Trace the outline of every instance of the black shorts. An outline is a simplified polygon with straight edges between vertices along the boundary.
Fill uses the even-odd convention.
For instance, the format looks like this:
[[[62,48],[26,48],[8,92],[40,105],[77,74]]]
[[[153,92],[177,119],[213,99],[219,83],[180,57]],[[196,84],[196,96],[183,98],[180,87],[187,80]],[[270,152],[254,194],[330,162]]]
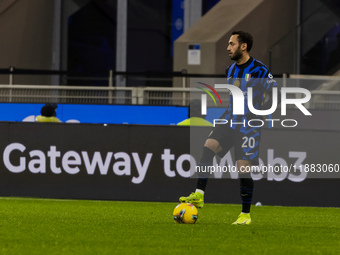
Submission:
[[[208,137],[208,138],[217,140],[222,148],[222,151],[218,153],[218,156],[222,158],[232,147],[234,147],[235,155],[235,160],[249,160],[253,166],[259,165],[259,148],[261,136],[261,128],[255,128],[251,129],[246,132],[242,132],[232,129],[229,125],[225,124],[218,124],[213,130]]]

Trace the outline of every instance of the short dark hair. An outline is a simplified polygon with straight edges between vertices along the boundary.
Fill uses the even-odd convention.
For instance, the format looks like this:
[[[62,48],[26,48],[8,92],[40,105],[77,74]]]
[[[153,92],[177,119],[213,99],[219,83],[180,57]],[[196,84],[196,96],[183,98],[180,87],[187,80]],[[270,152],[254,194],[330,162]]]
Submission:
[[[247,50],[249,53],[252,48],[253,43],[253,39],[252,35],[246,32],[242,31],[234,31],[233,30],[232,35],[238,35],[237,39],[240,44],[245,43],[247,44]]]
[[[57,105],[55,104],[45,104],[41,109],[41,116],[50,117],[56,117],[56,111]]]

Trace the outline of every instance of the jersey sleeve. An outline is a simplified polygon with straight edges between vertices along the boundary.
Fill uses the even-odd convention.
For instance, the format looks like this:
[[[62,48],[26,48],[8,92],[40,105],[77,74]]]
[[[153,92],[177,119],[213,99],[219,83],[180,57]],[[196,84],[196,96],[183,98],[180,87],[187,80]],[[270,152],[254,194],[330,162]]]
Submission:
[[[272,105],[273,92],[273,88],[276,87],[277,89],[278,105],[281,101],[281,95],[279,87],[276,81],[273,76],[269,71],[268,68],[264,75],[263,79],[262,84],[264,91],[265,99],[264,97],[263,109],[269,109]]]
[[[273,76],[269,71],[268,69],[267,69],[262,80],[262,84],[265,91],[267,91],[274,87],[278,87],[277,83]]]
[[[225,71],[225,77],[228,78],[228,74],[229,72],[230,66],[228,66]]]

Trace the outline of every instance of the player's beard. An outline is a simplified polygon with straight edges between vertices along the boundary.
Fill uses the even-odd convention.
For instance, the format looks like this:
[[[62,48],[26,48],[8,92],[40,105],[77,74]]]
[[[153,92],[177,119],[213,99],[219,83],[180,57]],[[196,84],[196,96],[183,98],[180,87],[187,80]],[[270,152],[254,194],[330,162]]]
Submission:
[[[241,52],[240,45],[237,50],[232,54],[230,58],[232,58],[230,59],[236,61],[240,59],[241,59],[242,55],[242,50]]]

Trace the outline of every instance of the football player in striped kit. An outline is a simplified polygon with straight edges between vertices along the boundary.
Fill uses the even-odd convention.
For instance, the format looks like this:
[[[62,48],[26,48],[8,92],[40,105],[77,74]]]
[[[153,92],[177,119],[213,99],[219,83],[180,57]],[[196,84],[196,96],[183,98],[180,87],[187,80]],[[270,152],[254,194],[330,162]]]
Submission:
[[[272,102],[272,88],[278,86],[272,75],[264,64],[250,56],[249,53],[253,44],[253,38],[249,33],[242,31],[233,31],[228,43],[227,49],[230,59],[236,61],[226,68],[227,83],[232,84],[242,90],[244,97],[244,115],[237,115],[233,114],[233,98],[231,94],[229,97],[229,105],[221,118],[227,120],[230,124],[217,124],[212,132],[208,137],[204,145],[202,155],[198,166],[212,166],[215,154],[222,157],[233,147],[234,147],[240,181],[240,192],[242,204],[242,210],[238,218],[233,224],[240,225],[247,225],[251,223],[250,210],[254,187],[254,183],[250,173],[251,167],[259,164],[259,148],[261,136],[261,125],[252,122],[252,125],[247,124],[249,120],[257,119],[259,121],[260,118],[249,110],[247,97],[252,96],[253,107],[258,110],[271,108]],[[180,202],[186,202],[191,203],[201,209],[204,204],[204,194],[208,181],[208,177],[207,173],[198,173],[198,178],[196,190],[188,196],[179,197]],[[249,87],[252,87],[253,91],[252,95],[246,95]],[[270,99],[265,103],[266,94]]]

